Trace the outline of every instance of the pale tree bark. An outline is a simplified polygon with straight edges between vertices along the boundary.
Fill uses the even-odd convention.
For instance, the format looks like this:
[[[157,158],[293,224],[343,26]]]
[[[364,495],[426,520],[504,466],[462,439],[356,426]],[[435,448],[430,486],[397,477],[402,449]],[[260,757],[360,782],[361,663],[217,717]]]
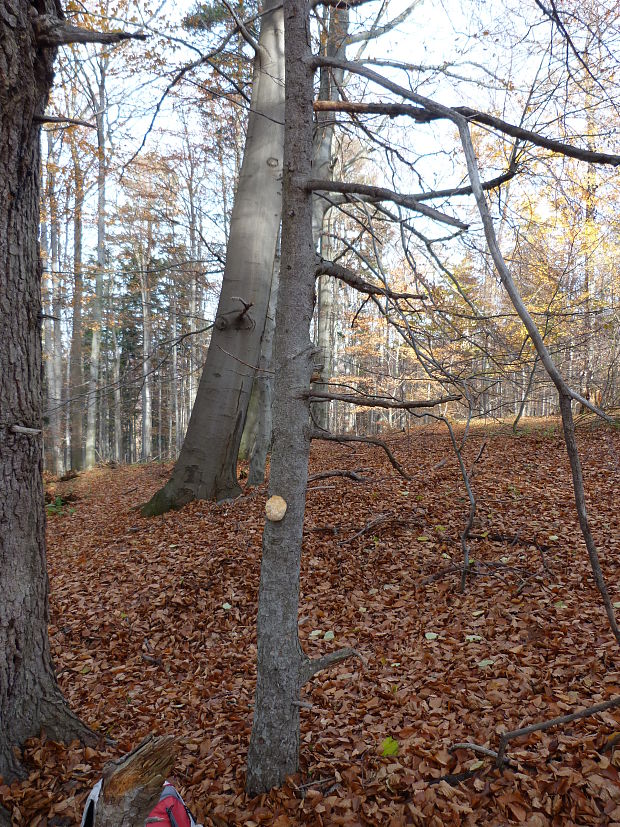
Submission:
[[[3,105],[0,126],[0,323],[0,486],[0,713],[0,773],[6,782],[21,769],[12,749],[45,728],[50,738],[63,739],[88,732],[67,708],[54,676],[48,638],[48,583],[46,571],[45,516],[42,483],[41,291],[41,265],[37,240],[39,221],[39,125],[34,119],[43,115],[51,83],[55,49],[38,47],[30,13],[32,5],[15,3],[0,18],[0,99]],[[53,2],[45,0],[37,7],[54,16],[58,13]]]
[[[240,494],[236,471],[237,455],[256,367],[260,357],[260,344],[264,327],[281,213],[281,180],[284,109],[283,105],[284,51],[282,10],[276,0],[265,2],[255,62],[251,104],[244,156],[232,215],[223,283],[214,327],[206,361],[184,442],[171,479],[143,508],[143,514],[152,515],[181,506],[196,498],[222,500]]]
[[[97,138],[97,259],[95,279],[95,292],[92,317],[92,335],[90,359],[90,368],[85,455],[85,467],[93,467],[97,458],[95,453],[99,373],[102,325],[103,282],[105,264],[106,206],[106,174],[105,129],[106,87],[106,74],[109,57],[105,55],[98,60],[99,74],[96,93],[92,94],[93,98],[91,102],[95,111]]]
[[[71,427],[71,466],[74,471],[83,468],[83,458],[82,443],[84,398],[82,352],[82,311],[83,289],[82,258],[82,218],[84,198],[84,174],[80,163],[78,150],[74,142],[71,149],[73,162],[74,180],[73,249],[73,264],[74,274],[72,331],[70,353],[70,386],[69,390]]]
[[[254,486],[262,484],[265,478],[266,459],[271,447],[272,431],[273,365],[272,357],[280,268],[280,257],[276,256],[274,266],[268,310],[262,342],[258,376],[255,381],[257,396],[258,415],[254,441],[250,451],[250,461],[248,477],[248,484]]]
[[[139,269],[143,323],[143,340],[142,369],[143,377],[141,393],[141,460],[148,460],[152,455],[152,328],[150,303],[151,295],[149,280],[149,270],[142,265]],[[146,262],[151,261],[149,255]]]
[[[252,795],[282,784],[287,775],[298,770],[300,730],[300,689],[316,671],[350,655],[351,651],[338,652],[312,662],[302,652],[298,634],[299,579],[310,439],[308,424],[310,382],[317,350],[310,341],[310,328],[314,307],[315,257],[312,239],[312,196],[305,186],[312,164],[312,115],[313,75],[310,58],[309,3],[305,0],[284,0],[284,14],[286,37],[286,110],[281,271],[277,305],[275,343],[275,393],[273,413],[273,445],[270,479],[270,494],[282,497],[287,503],[286,515],[279,521],[267,520],[264,531],[257,627],[258,646],[256,699],[247,770],[246,789]]]
[[[321,377],[323,383],[328,382],[333,375],[334,361],[334,344],[333,340],[334,322],[334,299],[333,280],[328,275],[321,275],[318,280],[317,332],[316,339],[320,354],[319,360],[322,364]],[[313,176],[327,180],[333,178],[333,160],[334,117],[332,112],[317,111],[314,144]],[[344,58],[346,54],[346,39],[348,34],[350,13],[348,8],[325,9],[328,16],[325,54],[329,57]],[[312,227],[314,242],[323,258],[331,260],[332,250],[328,233],[323,231],[330,207],[329,200],[315,194],[313,201]],[[333,70],[323,67],[320,71],[319,100],[339,100],[344,78],[344,71],[337,69]],[[330,404],[313,406],[312,416],[318,427],[329,430]]]
[[[60,328],[60,296],[58,250],[58,208],[56,188],[56,170],[58,159],[52,134],[48,131],[47,138],[45,172],[45,197],[42,212],[41,241],[44,275],[43,281],[45,294],[44,307],[44,344],[46,387],[47,391],[46,404],[46,416],[48,423],[48,443],[46,447],[46,464],[54,475],[64,473],[64,465],[61,447],[61,413],[62,379]]]
[[[114,402],[114,430],[113,453],[114,459],[118,462],[123,462],[122,421],[122,407],[120,378],[121,374],[121,349],[115,325],[112,325],[112,340],[114,353],[113,368]]]

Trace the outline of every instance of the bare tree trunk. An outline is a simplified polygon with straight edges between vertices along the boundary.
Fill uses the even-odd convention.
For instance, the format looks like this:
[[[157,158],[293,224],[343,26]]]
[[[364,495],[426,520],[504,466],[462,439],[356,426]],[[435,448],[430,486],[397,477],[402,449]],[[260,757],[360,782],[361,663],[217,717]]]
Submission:
[[[312,197],[304,185],[311,171],[313,122],[312,115],[313,77],[310,59],[309,4],[306,0],[285,0],[286,54],[286,113],[283,193],[282,264],[278,295],[275,341],[275,362],[274,439],[270,478],[270,494],[282,498],[286,504],[284,519],[267,519],[264,532],[257,628],[258,646],[256,699],[248,759],[246,789],[252,795],[282,784],[287,775],[298,770],[300,731],[299,720],[300,688],[316,671],[351,654],[350,650],[311,661],[303,654],[298,635],[299,576],[310,441],[308,423],[310,382],[317,351],[309,338],[314,305],[314,247],[312,241]]]
[[[106,68],[109,57],[104,57],[99,60],[99,71],[98,96],[96,116],[98,164],[97,189],[97,255],[96,280],[92,322],[92,338],[90,360],[90,374],[87,416],[85,466],[90,469],[95,463],[95,440],[97,416],[98,386],[99,380],[103,293],[103,277],[105,265],[105,229],[106,185],[105,126],[104,116],[106,103]]]
[[[114,459],[118,462],[123,462],[122,430],[122,417],[121,394],[120,380],[121,366],[121,350],[116,331],[116,327],[112,325],[112,337],[114,352],[113,373],[114,395]]]
[[[82,263],[82,213],[84,198],[84,177],[79,162],[77,149],[74,144],[72,147],[75,193],[73,221],[73,254],[74,279],[73,302],[73,318],[70,357],[70,386],[69,390],[71,417],[71,468],[77,471],[83,467],[82,450],[83,415],[84,404],[83,391],[82,338],[82,304],[83,286]]]
[[[333,339],[334,323],[334,286],[332,277],[321,275],[318,284],[317,341],[322,365],[321,376],[323,382],[329,382],[334,370],[334,343]],[[315,134],[313,172],[324,181],[333,178],[332,151],[334,128],[333,112],[316,112],[317,126]],[[346,38],[349,27],[350,10],[335,8],[325,10],[329,17],[325,54],[330,57],[346,58]],[[332,246],[326,234],[322,235],[330,204],[325,198],[315,194],[313,201],[313,236],[322,256],[330,259]],[[344,71],[321,68],[320,73],[319,100],[339,100],[343,81]],[[313,419],[320,428],[329,429],[330,403],[318,404],[313,407]]]
[[[237,456],[256,366],[259,360],[281,213],[281,172],[283,140],[283,96],[284,52],[282,10],[274,0],[265,3],[255,64],[253,90],[244,155],[231,222],[226,264],[219,304],[206,362],[182,450],[170,480],[144,507],[143,513],[153,516],[197,498],[225,499],[240,494],[236,473]]]
[[[143,379],[141,396],[142,402],[141,459],[146,460],[152,456],[152,375],[151,370],[152,330],[150,304],[149,272],[141,267],[140,272],[140,280],[143,323],[143,352],[142,365]]]
[[[280,268],[280,256],[275,258],[269,304],[261,350],[260,370],[256,380],[258,395],[258,406],[259,412],[254,442],[250,454],[250,464],[248,478],[248,484],[254,486],[262,484],[265,477],[266,459],[271,447],[272,431],[273,364],[273,342],[275,330],[275,317],[277,302]]]
[[[41,49],[35,40],[30,4],[15,4],[0,20],[0,53],[4,70],[0,73],[0,99],[3,105],[0,126],[0,323],[0,511],[0,771],[5,783],[21,770],[13,750],[45,727],[50,737],[60,739],[87,732],[71,714],[62,697],[55,678],[48,640],[48,582],[46,570],[45,517],[42,482],[41,292],[41,264],[38,248],[39,208],[39,128],[33,119],[43,115],[53,75],[54,48]],[[38,7],[42,14],[57,15],[56,6],[49,0],[45,0]]]

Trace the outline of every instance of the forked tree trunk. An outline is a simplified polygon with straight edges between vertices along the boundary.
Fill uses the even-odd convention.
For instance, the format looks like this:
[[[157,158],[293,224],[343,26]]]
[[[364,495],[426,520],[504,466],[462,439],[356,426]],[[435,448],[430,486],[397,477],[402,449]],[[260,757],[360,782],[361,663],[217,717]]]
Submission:
[[[52,738],[62,739],[86,732],[66,706],[55,679],[48,640],[48,587],[45,546],[45,516],[41,474],[42,466],[41,307],[41,265],[38,249],[39,203],[39,125],[32,119],[43,114],[52,80],[53,49],[41,49],[34,40],[31,3],[13,3],[0,18],[0,97],[2,112],[0,124],[0,388],[0,630],[0,773],[6,781],[21,770],[12,750],[44,727]],[[39,11],[56,16],[58,7],[50,0],[38,4]]]
[[[284,108],[284,49],[282,11],[277,0],[268,0],[264,5],[258,51],[255,60],[251,106],[244,154],[231,221],[224,277],[216,318],[206,361],[184,442],[171,479],[143,508],[143,513],[153,515],[181,506],[197,498],[222,500],[240,494],[236,471],[237,455],[256,367],[259,360],[281,213],[281,184]]]

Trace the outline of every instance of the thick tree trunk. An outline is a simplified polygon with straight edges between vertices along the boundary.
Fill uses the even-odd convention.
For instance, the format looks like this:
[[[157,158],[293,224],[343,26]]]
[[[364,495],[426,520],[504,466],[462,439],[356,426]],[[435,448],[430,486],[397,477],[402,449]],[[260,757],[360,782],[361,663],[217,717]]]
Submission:
[[[254,81],[244,156],[232,215],[225,270],[216,319],[205,365],[182,449],[170,480],[143,509],[143,514],[154,515],[182,505],[196,498],[222,500],[240,494],[236,473],[237,457],[264,327],[281,214],[281,180],[284,109],[283,104],[284,50],[282,12],[276,0],[269,0],[264,5],[258,51],[255,60]]]
[[[48,640],[48,586],[44,535],[45,519],[41,472],[42,468],[41,305],[41,267],[37,240],[39,221],[39,128],[32,119],[43,114],[51,84],[54,49],[40,49],[35,41],[28,3],[13,3],[0,18],[0,98],[2,110],[0,125],[0,328],[0,502],[0,773],[6,781],[20,770],[12,750],[45,727],[51,738],[66,738],[85,730],[68,710],[55,680]],[[50,1],[43,3],[45,13],[56,14],[56,6]]]

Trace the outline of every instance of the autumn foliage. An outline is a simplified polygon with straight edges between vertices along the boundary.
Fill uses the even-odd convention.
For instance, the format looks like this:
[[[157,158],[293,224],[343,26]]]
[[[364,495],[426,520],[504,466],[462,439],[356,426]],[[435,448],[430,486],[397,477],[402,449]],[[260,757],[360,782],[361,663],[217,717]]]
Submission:
[[[249,489],[236,502],[219,505],[200,501],[151,521],[139,516],[138,507],[170,475],[168,465],[96,469],[66,482],[48,481],[51,638],[60,685],[72,706],[106,740],[98,749],[58,745],[43,738],[28,743],[24,755],[30,777],[0,789],[0,801],[12,814],[13,825],[66,825],[78,823],[84,799],[106,760],[132,748],[149,732],[181,734],[183,740],[173,780],[204,825],[393,825],[620,824],[619,748],[620,712],[615,710],[510,743],[503,774],[484,755],[450,746],[464,741],[497,749],[499,733],[604,701],[620,693],[617,649],[593,584],[574,512],[569,470],[558,424],[548,420],[517,435],[498,426],[474,429],[464,453],[469,468],[485,438],[489,445],[473,476],[479,509],[471,541],[474,574],[459,594],[460,535],[469,511],[447,434],[437,427],[390,436],[387,442],[413,478],[409,482],[397,477],[382,452],[367,445],[318,445],[313,448],[311,473],[337,468],[357,471],[366,481],[335,477],[310,482],[306,517],[299,630],[304,650],[314,656],[341,646],[354,646],[363,657],[318,675],[306,688],[302,718],[302,771],[282,789],[250,800],[243,791],[255,678],[255,615],[266,488]],[[614,602],[620,601],[620,517],[615,499],[620,475],[620,439],[616,431],[586,426],[579,429],[592,523]]]

